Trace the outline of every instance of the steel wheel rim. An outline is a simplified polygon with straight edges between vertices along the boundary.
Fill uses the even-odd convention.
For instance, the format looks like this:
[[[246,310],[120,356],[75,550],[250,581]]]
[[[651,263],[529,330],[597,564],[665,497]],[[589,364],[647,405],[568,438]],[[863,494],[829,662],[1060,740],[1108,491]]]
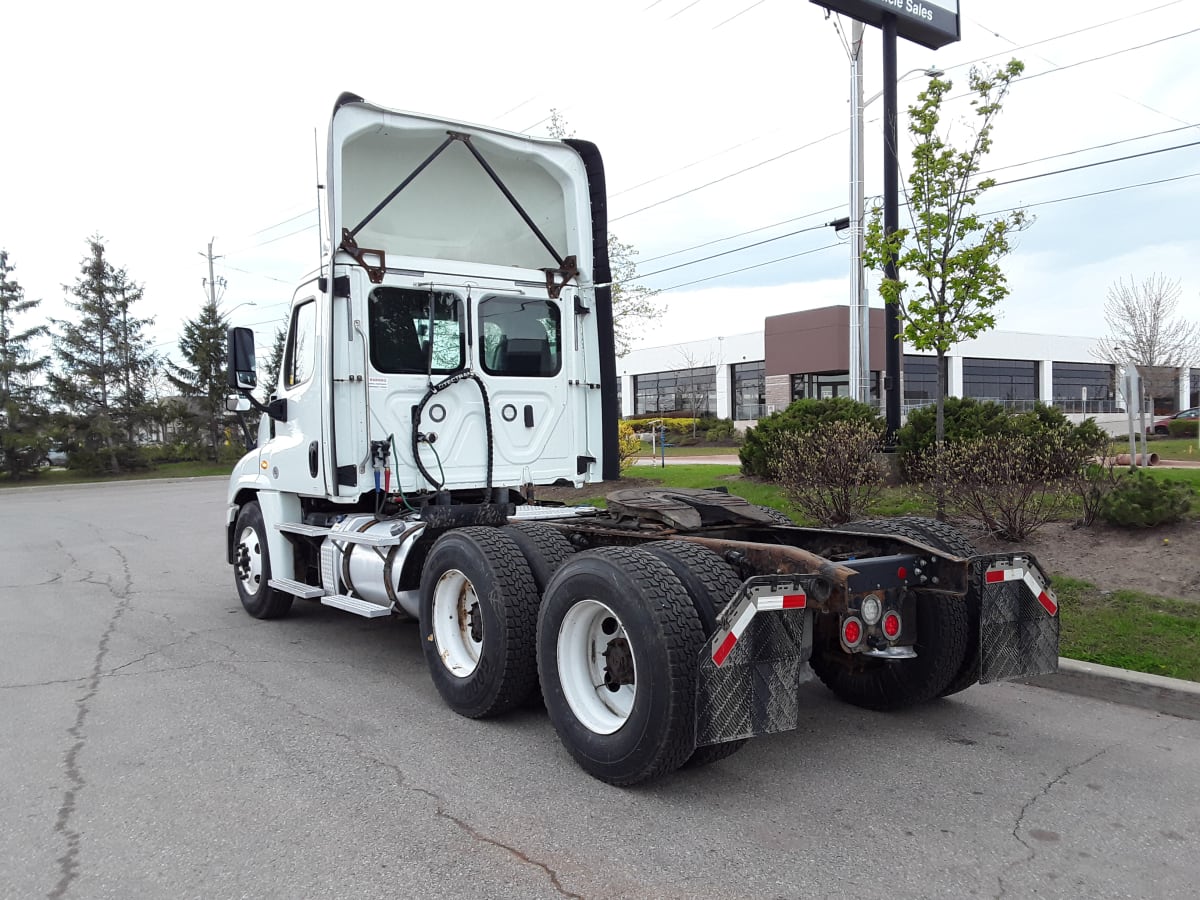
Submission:
[[[482,609],[473,585],[463,572],[452,568],[441,575],[434,589],[432,609],[433,636],[438,655],[447,671],[456,677],[465,678],[471,675],[478,666],[483,647],[482,622]],[[473,622],[479,635],[478,640],[472,629]]]
[[[240,582],[247,593],[253,595],[257,593],[261,585],[263,567],[261,541],[256,530],[251,526],[246,526],[242,531],[238,541],[238,564],[237,569]]]
[[[583,599],[570,608],[560,625],[557,648],[558,675],[564,696],[577,719],[589,730],[598,734],[612,734],[624,726],[632,711],[636,697],[636,658],[621,619],[605,603],[592,599]],[[632,683],[621,683],[615,690],[604,681],[609,668],[606,652],[614,642],[622,639],[628,649],[633,670]]]

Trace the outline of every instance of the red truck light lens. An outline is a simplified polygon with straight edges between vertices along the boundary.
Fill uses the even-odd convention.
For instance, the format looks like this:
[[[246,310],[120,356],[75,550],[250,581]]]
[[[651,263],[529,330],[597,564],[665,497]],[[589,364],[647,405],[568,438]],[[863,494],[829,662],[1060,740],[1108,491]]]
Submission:
[[[857,617],[851,616],[844,621],[842,627],[842,638],[845,644],[851,648],[857,647],[863,637],[863,627],[861,622]]]
[[[893,611],[889,611],[884,617],[882,621],[882,626],[885,636],[893,640],[898,637],[901,631],[901,620],[899,614]]]

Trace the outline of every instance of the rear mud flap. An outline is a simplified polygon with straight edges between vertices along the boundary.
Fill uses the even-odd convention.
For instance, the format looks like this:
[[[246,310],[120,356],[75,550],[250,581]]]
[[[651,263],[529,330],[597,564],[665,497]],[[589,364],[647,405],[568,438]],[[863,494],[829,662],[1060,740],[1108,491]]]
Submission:
[[[696,746],[701,746],[790,730],[798,727],[799,685],[813,676],[806,663],[812,653],[812,612],[802,605],[805,599],[800,576],[786,578],[787,585],[780,587],[781,578],[752,579],[718,617],[717,630],[700,654],[697,705]]]
[[[1057,601],[1049,586],[1049,581],[1032,555],[995,555],[975,558],[980,600],[980,684],[1057,672],[1058,668],[1060,622]]]

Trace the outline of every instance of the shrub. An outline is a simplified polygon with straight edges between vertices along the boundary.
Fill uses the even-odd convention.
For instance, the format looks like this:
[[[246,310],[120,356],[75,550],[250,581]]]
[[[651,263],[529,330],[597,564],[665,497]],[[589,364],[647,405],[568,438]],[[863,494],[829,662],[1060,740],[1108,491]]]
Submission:
[[[1200,429],[1200,420],[1196,419],[1173,419],[1168,424],[1169,436],[1172,438],[1196,438]]]
[[[803,399],[795,401],[784,410],[764,417],[756,427],[747,429],[739,456],[744,474],[772,478],[771,452],[779,437],[786,434],[815,434],[819,440],[822,431],[835,422],[860,423],[878,431],[883,428],[883,420],[872,406],[844,397],[827,399]]]
[[[622,420],[618,424],[618,443],[619,465],[622,470],[630,464],[635,457],[641,452],[642,444],[629,421]]]
[[[713,419],[704,432],[705,440],[711,442],[732,442],[738,440],[739,434],[732,420],[723,420]],[[706,425],[703,419],[700,424]]]
[[[1047,522],[1059,517],[1071,498],[1061,473],[1078,471],[1084,464],[1084,457],[1067,434],[1057,432],[1046,435],[1029,435],[1006,433],[947,444],[940,456],[931,448],[912,466],[922,483],[922,489],[935,497],[939,485],[954,507],[1001,539],[1016,541],[1023,540]]]
[[[776,434],[767,450],[772,475],[790,501],[809,518],[826,525],[840,524],[863,516],[881,491],[884,475],[878,456],[884,430],[875,422],[838,420],[829,422],[807,431],[784,431]]]
[[[949,444],[1008,432],[1010,428],[1009,415],[1005,407],[997,403],[969,398],[945,397],[944,402],[944,440]],[[906,471],[934,447],[936,438],[936,406],[930,405],[910,411],[905,424],[896,433],[897,448]]]
[[[1122,478],[1125,470],[1116,466],[1116,459],[1114,454],[1104,451],[1096,457],[1086,462],[1069,476],[1069,482],[1081,503],[1081,513],[1079,524],[1086,526],[1094,524],[1107,497],[1116,489]]]
[[[1126,476],[1103,500],[1100,506],[1100,516],[1111,524],[1124,527],[1149,527],[1181,521],[1190,509],[1191,489],[1185,484],[1159,480],[1141,471]]]

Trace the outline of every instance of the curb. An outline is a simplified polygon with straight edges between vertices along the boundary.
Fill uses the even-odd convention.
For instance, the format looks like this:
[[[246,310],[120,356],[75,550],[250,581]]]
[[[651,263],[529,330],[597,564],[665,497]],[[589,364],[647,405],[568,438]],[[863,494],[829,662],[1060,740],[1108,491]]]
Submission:
[[[1200,720],[1200,683],[1138,672],[1060,657],[1058,673],[1025,679],[1024,683],[1034,686],[1140,708],[1191,720]]]

